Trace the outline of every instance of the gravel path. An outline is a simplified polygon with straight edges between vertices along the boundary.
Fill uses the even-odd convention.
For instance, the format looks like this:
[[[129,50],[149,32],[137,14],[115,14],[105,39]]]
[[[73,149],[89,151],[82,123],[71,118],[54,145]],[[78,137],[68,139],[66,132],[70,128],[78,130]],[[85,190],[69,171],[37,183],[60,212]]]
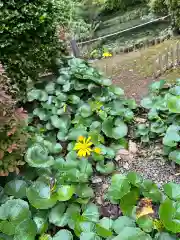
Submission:
[[[162,145],[154,144],[150,146],[145,148],[138,146],[138,150],[136,155],[135,155],[129,162],[127,158],[125,159],[122,158],[119,162],[119,166],[120,170],[122,173],[126,173],[130,171],[135,171],[141,174],[144,178],[153,180],[155,182],[161,185],[165,183],[170,182],[172,181],[180,184],[180,166],[176,165],[164,158],[163,159],[162,152]]]

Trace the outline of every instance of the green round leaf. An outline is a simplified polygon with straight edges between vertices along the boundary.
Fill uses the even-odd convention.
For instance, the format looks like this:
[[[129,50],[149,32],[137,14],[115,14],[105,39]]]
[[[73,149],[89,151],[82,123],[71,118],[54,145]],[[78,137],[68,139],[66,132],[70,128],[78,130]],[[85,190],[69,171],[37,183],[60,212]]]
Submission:
[[[179,233],[180,231],[180,206],[179,202],[174,202],[171,200],[167,198],[163,203],[162,202],[159,209],[159,213],[160,219],[167,230],[174,233]]]
[[[134,220],[126,216],[122,216],[120,217],[116,220],[114,222],[112,228],[113,226],[114,231],[118,234],[120,234],[122,230],[126,227],[135,227],[136,225]]]
[[[99,218],[99,212],[98,208],[95,204],[91,203],[87,205],[82,215],[87,221],[96,222],[98,222]]]
[[[124,121],[118,123],[120,124],[116,127],[112,129],[112,137],[116,139],[120,139],[127,135],[128,131],[128,128],[126,124],[123,122]]]
[[[92,232],[85,233],[83,232],[80,236],[80,240],[101,240],[103,239],[99,237],[96,233]]]
[[[63,131],[66,131],[69,123],[68,124],[68,119],[63,118],[59,118],[57,115],[53,115],[52,117],[51,115],[51,123],[54,127],[59,129]]]
[[[163,144],[170,147],[176,147],[178,142],[180,142],[180,136],[179,132],[180,130],[180,126],[176,125],[170,125],[166,132],[166,134],[164,138],[163,139]]]
[[[79,198],[90,198],[94,197],[94,192],[92,188],[87,185],[84,184],[82,185],[79,184],[76,188],[76,194],[77,194]]]
[[[140,228],[145,232],[149,233],[152,232],[153,228],[153,219],[149,216],[143,216],[139,218],[138,217],[137,223]]]
[[[177,238],[175,236],[171,235],[170,234],[166,232],[161,232],[163,233],[157,233],[154,239],[157,240],[177,240]]]
[[[162,89],[165,83],[165,80],[161,80],[156,82],[155,82],[150,85],[150,87],[149,87],[151,92],[159,92],[160,89]]]
[[[152,239],[149,235],[144,232],[139,228],[131,227],[124,227],[126,228],[122,229],[121,233],[117,236],[114,238],[112,239],[115,240],[152,240]]]
[[[113,121],[113,118],[112,117],[108,117],[102,124],[102,130],[106,136],[111,138],[112,136]]]
[[[28,149],[26,153],[25,158],[26,162],[30,165],[29,166],[37,168],[46,168],[52,166],[54,163],[54,159],[53,157],[48,155],[49,153],[48,149],[42,145],[37,143],[28,148]]]
[[[103,220],[102,218],[98,224],[96,224],[96,231],[98,235],[104,238],[110,237],[114,234],[113,233],[111,229],[113,221],[111,219],[107,218],[103,218]]]
[[[143,196],[151,199],[155,202],[161,202],[162,200],[162,193],[159,189],[157,185],[150,180],[146,180],[142,183],[141,187],[142,185],[142,192]]]
[[[50,82],[46,85],[45,89],[48,94],[53,94],[55,90],[55,83],[54,82]]]
[[[78,104],[80,102],[80,98],[78,96],[74,95],[70,95],[69,98],[70,103],[74,104]]]
[[[46,212],[43,211],[41,212],[42,211],[38,212],[33,216],[33,220],[35,223],[37,228],[37,232],[38,234],[42,234],[47,231],[48,227],[47,216]]]
[[[15,234],[15,230],[16,226],[13,222],[10,222],[6,220],[7,221],[1,221],[0,224],[0,232],[1,232],[9,236],[11,236]]]
[[[111,237],[113,233],[111,229],[112,229],[113,221],[112,219],[105,217],[101,219],[97,225],[96,223],[96,231],[98,235],[105,238],[110,237]]]
[[[57,232],[53,238],[53,240],[73,240],[73,236],[71,232],[67,230],[61,230]]]
[[[151,98],[149,97],[145,97],[147,98],[143,98],[141,101],[141,106],[147,109],[149,109],[153,107],[153,103]]]
[[[123,197],[121,198],[120,203],[120,207],[124,215],[131,217],[135,216],[133,215],[135,206],[135,204],[136,206],[140,196],[140,192],[138,188],[135,188],[133,189]]]
[[[111,185],[108,191],[108,195],[113,198],[113,199],[118,200],[122,198],[124,196],[129,192],[131,187],[126,176],[120,174],[116,174],[112,177],[111,181]]]
[[[173,96],[175,95],[168,94],[167,97],[167,105],[170,112],[176,113],[180,113],[180,96]]]
[[[91,108],[90,105],[86,104],[84,104],[80,107],[79,111],[80,109],[80,113],[83,118],[86,118],[92,115],[93,113]]]
[[[13,180],[7,183],[5,186],[4,190],[6,194],[11,195],[17,198],[22,198],[26,196],[26,189],[27,185],[25,181],[21,180],[14,179],[16,180]]]
[[[135,186],[138,187],[140,187],[143,181],[143,179],[138,173],[134,172],[129,172],[127,175],[127,177],[130,183]]]
[[[31,205],[37,209],[48,209],[52,207],[56,204],[57,200],[57,195],[51,193],[50,184],[48,185],[47,183],[40,181],[35,181],[27,190],[27,197]]]
[[[58,204],[54,207],[51,210],[49,216],[49,222],[55,225],[55,226],[62,227],[66,226],[68,222],[68,216],[69,215],[65,214],[65,205],[64,203],[60,203]]]
[[[70,200],[72,196],[75,192],[75,187],[71,185],[72,186],[68,185],[64,185],[60,186],[57,190],[57,195],[58,195],[57,197],[59,201],[66,201]]]
[[[31,212],[30,212],[28,203],[27,202],[20,199],[12,199],[14,200],[9,200],[5,203],[0,206],[0,220],[3,220],[16,221],[16,223],[23,221],[25,219],[30,217],[31,216]]]
[[[173,161],[178,164],[180,165],[180,150],[177,150],[170,152],[169,156],[169,160]]]
[[[71,129],[68,135],[68,140],[75,140],[76,141],[77,140],[79,136],[84,136],[84,138],[87,134],[87,131],[81,128],[74,128],[72,129]]]
[[[109,162],[106,164],[102,164],[104,163],[100,162],[96,164],[96,170],[102,174],[112,174],[110,173],[114,172],[115,168],[115,166],[113,162]]]
[[[0,240],[13,240],[15,239],[2,233],[0,233]]]
[[[15,236],[17,236],[17,240],[19,238],[20,240],[23,235],[25,240],[27,236],[27,239],[35,238],[37,231],[36,225],[34,221],[30,219],[27,219],[23,221],[18,224],[15,230]]]
[[[168,183],[163,186],[165,194],[170,198],[177,201],[180,201],[180,184],[178,184],[171,182],[172,183]]]

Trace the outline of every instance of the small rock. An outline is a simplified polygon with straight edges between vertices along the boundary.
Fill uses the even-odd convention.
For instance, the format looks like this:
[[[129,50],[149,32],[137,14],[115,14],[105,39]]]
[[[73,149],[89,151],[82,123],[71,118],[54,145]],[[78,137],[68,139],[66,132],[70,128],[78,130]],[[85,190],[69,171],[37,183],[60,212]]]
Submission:
[[[130,140],[129,143],[129,151],[134,154],[136,154],[138,150],[137,147],[136,143]]]
[[[107,184],[103,184],[102,186],[102,190],[103,192],[109,188],[109,185]]]
[[[169,176],[169,181],[173,181],[174,177],[175,176],[170,175],[172,176]]]
[[[129,168],[129,164],[126,162],[123,166],[124,169],[128,170]]]
[[[97,184],[102,182],[102,178],[101,178],[97,176],[93,176],[95,177],[91,177],[93,178],[91,179],[93,184]]]
[[[137,117],[136,119],[135,117],[135,121],[139,123],[145,123],[146,121],[146,119]]]
[[[133,159],[133,155],[130,153],[131,152],[125,149],[120,149],[117,154],[116,158],[114,159],[117,161],[121,160],[126,161],[132,161]]]
[[[103,203],[102,197],[96,197],[96,200],[97,204],[102,205]]]

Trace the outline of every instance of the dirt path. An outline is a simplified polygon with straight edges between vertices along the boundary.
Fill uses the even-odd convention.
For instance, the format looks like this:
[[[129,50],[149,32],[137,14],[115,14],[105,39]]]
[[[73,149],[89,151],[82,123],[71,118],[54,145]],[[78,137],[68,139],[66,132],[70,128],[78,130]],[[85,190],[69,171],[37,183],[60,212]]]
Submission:
[[[103,59],[94,62],[93,65],[105,73],[105,74],[113,79],[113,83],[119,86],[125,90],[126,96],[135,98],[138,102],[142,97],[146,96],[148,92],[148,85],[154,81],[158,80],[153,77],[155,69],[154,68],[154,63],[159,53],[163,53],[166,49],[168,47],[177,42],[177,39],[170,39],[160,44],[143,49],[128,53],[122,53],[111,58]],[[175,69],[171,71],[164,74],[160,79],[165,79],[171,82],[180,77],[180,68]]]
[[[131,98],[135,98],[138,103],[142,98],[142,97],[146,96],[148,92],[148,88],[149,84],[153,82],[155,80],[151,77],[143,77],[141,76],[136,72],[132,70],[127,71],[127,70],[121,72],[120,76],[116,77],[113,78],[113,83],[118,86],[119,86],[123,89],[124,89],[126,96]]]

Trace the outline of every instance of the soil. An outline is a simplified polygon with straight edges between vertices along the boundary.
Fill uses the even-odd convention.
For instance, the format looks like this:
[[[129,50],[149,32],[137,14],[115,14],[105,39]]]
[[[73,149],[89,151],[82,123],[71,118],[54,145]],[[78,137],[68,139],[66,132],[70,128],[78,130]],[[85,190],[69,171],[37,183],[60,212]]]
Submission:
[[[155,80],[151,77],[146,77],[146,78],[141,76],[136,72],[132,69],[133,70],[126,71],[128,70],[122,71],[120,76],[114,78],[113,81],[114,84],[121,87],[125,91],[125,95],[129,98],[132,98],[136,99],[137,102],[140,102],[141,99],[148,94],[148,88],[149,84],[153,82]]]

